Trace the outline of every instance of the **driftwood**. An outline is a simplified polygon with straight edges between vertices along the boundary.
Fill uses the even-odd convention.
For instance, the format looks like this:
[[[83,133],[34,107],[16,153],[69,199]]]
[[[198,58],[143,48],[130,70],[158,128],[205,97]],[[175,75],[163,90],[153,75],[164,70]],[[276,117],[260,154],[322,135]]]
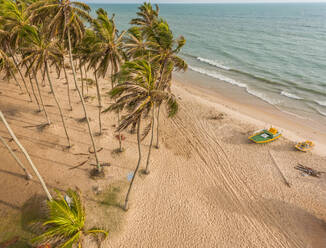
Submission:
[[[295,169],[300,171],[310,176],[316,177],[320,178],[319,177],[322,173],[326,173],[325,172],[321,172],[311,168],[305,166],[301,164],[299,164],[293,168],[295,168]]]
[[[90,158],[90,156],[86,159],[88,160],[86,160],[71,168],[68,170],[76,169],[82,166],[88,162]]]
[[[277,163],[270,150],[269,149],[269,153],[272,158],[273,162],[274,162],[275,166],[276,167],[284,182],[286,186],[291,187],[289,182],[287,180],[282,172],[279,167]]]
[[[93,147],[89,147],[88,151],[90,152],[88,153],[95,154],[95,152],[91,150],[92,148]],[[99,148],[96,152],[99,152],[103,150],[103,148]]]

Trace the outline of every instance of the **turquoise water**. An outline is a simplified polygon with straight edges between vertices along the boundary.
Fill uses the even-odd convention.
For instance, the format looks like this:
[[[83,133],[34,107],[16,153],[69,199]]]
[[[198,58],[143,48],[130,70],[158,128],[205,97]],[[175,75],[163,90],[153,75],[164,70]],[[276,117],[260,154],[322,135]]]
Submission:
[[[326,116],[326,3],[312,3],[310,4],[166,4],[160,5],[161,15],[166,18],[176,35],[184,35],[187,40],[187,44],[183,51],[182,55],[188,63],[191,70],[215,79],[219,79],[242,88],[249,94],[253,95],[285,111],[307,118],[313,115]],[[93,9],[101,7],[112,13],[116,13],[116,21],[120,30],[128,28],[130,19],[134,17],[138,5],[128,4],[90,4]]]

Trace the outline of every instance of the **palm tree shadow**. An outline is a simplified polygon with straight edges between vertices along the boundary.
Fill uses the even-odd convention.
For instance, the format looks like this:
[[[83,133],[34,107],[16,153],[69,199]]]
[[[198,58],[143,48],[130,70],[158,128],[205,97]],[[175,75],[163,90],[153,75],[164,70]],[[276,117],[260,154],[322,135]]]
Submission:
[[[25,173],[24,175],[23,173],[21,174],[17,173],[1,169],[0,168],[0,173],[3,173],[14,176],[19,178],[26,179]]]
[[[47,214],[47,198],[43,195],[35,194],[24,203],[21,209],[21,228],[24,230],[35,234],[36,232],[40,230],[39,222],[40,220],[45,218]]]

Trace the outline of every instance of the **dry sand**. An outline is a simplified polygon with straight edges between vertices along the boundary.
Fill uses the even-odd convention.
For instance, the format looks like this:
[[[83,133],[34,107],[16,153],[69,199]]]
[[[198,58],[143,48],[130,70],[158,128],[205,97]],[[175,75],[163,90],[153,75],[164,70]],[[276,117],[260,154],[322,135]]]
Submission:
[[[266,114],[257,115],[260,110],[249,110],[242,106],[232,105],[232,101],[179,82],[174,85],[174,92],[180,99],[181,108],[176,118],[172,119],[161,118],[161,146],[159,150],[154,149],[152,153],[151,173],[147,176],[137,176],[130,202],[130,209],[127,213],[115,212],[121,217],[113,218],[106,218],[106,212],[113,211],[98,204],[98,198],[93,191],[93,186],[105,190],[111,183],[122,182],[126,185],[126,177],[134,168],[137,161],[137,145],[135,136],[125,132],[126,139],[124,143],[126,150],[122,155],[113,153],[119,143],[114,137],[115,114],[111,113],[103,115],[105,133],[96,139],[97,146],[103,148],[99,155],[101,161],[110,163],[111,167],[105,167],[106,175],[104,179],[94,180],[89,178],[89,171],[93,168],[94,158],[78,168],[73,167],[86,160],[89,155],[73,155],[80,153],[86,153],[90,145],[86,124],[78,122],[83,115],[76,91],[72,91],[74,111],[68,112],[65,79],[55,80],[59,97],[64,109],[65,117],[74,146],[69,150],[65,150],[66,141],[58,113],[48,87],[42,88],[43,96],[48,108],[53,125],[42,130],[34,126],[45,122],[43,114],[34,112],[37,108],[34,103],[29,103],[26,95],[19,95],[19,88],[0,79],[0,107],[18,137],[29,153],[52,192],[56,188],[63,190],[77,187],[82,191],[87,207],[87,222],[104,225],[110,228],[110,221],[121,221],[121,225],[111,234],[101,247],[278,247],[326,247],[326,203],[325,199],[326,175],[322,174],[321,178],[306,177],[292,168],[300,163],[321,171],[326,171],[326,160],[322,147],[326,145],[319,139],[315,153],[301,153],[293,150],[294,140],[309,133],[309,129],[300,128],[285,120],[271,117],[269,124]],[[21,171],[4,147],[0,146],[0,215],[4,221],[0,224],[0,242],[16,231],[13,223],[22,224],[18,217],[25,204],[44,194],[35,176],[32,181],[26,182]],[[247,138],[252,132],[273,123],[284,131],[285,137],[270,144],[258,145],[249,143]],[[94,132],[98,131],[96,99],[89,99],[87,105],[91,118],[91,123]],[[105,95],[109,88],[109,79],[101,80],[105,107],[111,101]],[[290,188],[285,185],[279,172],[270,156],[269,151],[273,154],[283,175],[291,184]],[[144,166],[148,149],[149,140],[147,137],[142,144]],[[4,126],[0,123],[0,135],[9,138]],[[214,120],[210,117],[224,113],[224,119]],[[91,87],[89,95],[95,96],[95,89]],[[258,121],[251,116],[262,116]],[[8,144],[16,148],[12,141]],[[323,134],[314,134],[322,138]],[[24,161],[21,153],[17,154]]]

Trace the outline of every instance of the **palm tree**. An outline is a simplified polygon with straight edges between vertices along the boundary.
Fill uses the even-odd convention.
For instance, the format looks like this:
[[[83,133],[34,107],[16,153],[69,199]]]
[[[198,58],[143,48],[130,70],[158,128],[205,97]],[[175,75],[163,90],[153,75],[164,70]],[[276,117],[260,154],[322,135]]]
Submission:
[[[24,26],[29,24],[28,13],[26,9],[26,5],[23,3],[19,4],[17,2],[10,0],[2,0],[0,3],[0,26],[3,26],[0,32],[2,47],[3,45],[4,50],[8,51],[12,59],[15,66],[19,73],[29,97],[29,98],[32,103],[32,98],[29,92],[25,79],[21,70],[15,57],[15,53],[12,51],[19,51],[19,49],[21,38],[21,33]]]
[[[37,78],[37,74],[35,70],[36,69],[33,69],[34,79],[35,80],[38,92],[42,107],[43,111],[45,115],[46,121],[47,119],[47,124],[50,125],[51,123],[51,121],[50,120],[44,104],[43,98],[40,90],[40,86]]]
[[[5,73],[4,78],[7,78],[8,80],[12,77],[13,77],[16,83],[16,85],[18,85],[21,91],[22,92],[23,92],[22,88],[20,84],[16,78],[15,73],[15,67],[13,63],[5,52],[1,49],[0,50],[0,72],[2,71]]]
[[[58,198],[48,202],[49,215],[45,220],[41,220],[42,224],[47,229],[42,234],[32,239],[32,243],[38,243],[42,242],[50,244],[54,247],[62,248],[69,247],[82,247],[82,243],[84,236],[91,234],[96,235],[102,234],[107,238],[108,232],[104,230],[96,228],[85,230],[85,217],[86,215],[84,207],[82,203],[80,195],[76,192],[68,189],[66,197],[58,192]]]
[[[165,21],[161,19],[154,24],[149,34],[148,39],[151,40],[152,56],[154,61],[160,64],[160,75],[158,85],[159,90],[166,90],[171,91],[172,75],[173,71],[185,71],[188,67],[186,62],[181,58],[177,55],[185,44],[186,42],[185,38],[182,36],[177,39],[174,39],[173,34],[168,25]],[[159,102],[157,106],[157,132],[156,148],[159,148],[159,119],[160,109],[161,103]]]
[[[71,32],[74,36],[74,42],[76,43],[82,39],[84,30],[85,28],[82,20],[86,20],[90,21],[92,20],[88,13],[90,9],[88,5],[80,2],[67,0],[42,0],[34,3],[30,7],[33,11],[33,18],[34,22],[37,22],[49,15],[53,17],[51,21],[48,26],[50,30],[51,37],[58,37],[59,34],[62,38],[62,39],[66,37],[68,41],[68,47],[70,63],[72,70],[75,87],[77,91],[81,101],[84,114],[84,118],[86,121],[93,148],[97,166],[99,172],[101,170],[101,166],[98,158],[96,146],[90,124],[86,108],[84,99],[80,91],[77,83],[75,67],[73,60],[72,51],[72,41]]]
[[[122,32],[119,36],[114,20],[114,14],[111,20],[108,16],[106,11],[100,8],[96,11],[97,17],[92,23],[95,32],[97,37],[97,47],[101,49],[96,50],[94,54],[97,58],[99,63],[97,71],[99,75],[104,78],[107,74],[109,67],[111,68],[111,81],[112,89],[114,86],[114,75],[118,73],[121,64],[123,59],[122,56],[122,49],[123,43],[122,39],[125,33],[126,32]],[[122,143],[120,130],[118,131],[119,143],[119,151],[122,152]],[[117,111],[118,117],[118,127],[120,124],[120,110]]]
[[[73,110],[71,102],[70,91],[70,86],[67,72],[65,64],[65,55],[64,46],[63,48],[62,44],[58,44],[58,49],[60,50],[62,58],[61,62],[59,66],[61,68],[63,68],[65,78],[67,86],[67,94],[68,98],[69,110],[71,111]]]
[[[135,18],[131,20],[130,24],[140,26],[143,28],[147,27],[151,27],[155,22],[157,19],[159,15],[159,7],[156,3],[154,11],[153,6],[152,7],[151,3],[147,3],[145,2],[138,8],[139,10],[139,12],[137,12],[138,18]]]
[[[14,152],[9,145],[5,142],[4,137],[3,139],[0,135],[0,142],[7,148],[9,152],[15,160],[20,167],[21,167],[25,174],[26,180],[28,180],[32,179],[32,177],[30,173],[28,172],[26,168],[17,156],[16,156]]]
[[[44,68],[48,79],[53,96],[59,111],[68,143],[68,147],[71,147],[70,139],[67,130],[62,110],[54,89],[49,71],[49,62],[60,63],[62,59],[60,51],[57,47],[56,43],[59,42],[55,39],[51,39],[45,36],[44,32],[39,31],[35,27],[31,26],[25,26],[24,29],[25,44],[21,49],[23,52],[25,57],[23,59],[22,63],[29,63],[28,70],[29,71],[33,70],[38,71],[42,69],[40,68]]]
[[[153,114],[149,123],[145,128],[142,137],[140,136],[141,122],[142,118],[147,118],[153,111],[155,102],[160,101],[166,101],[170,102],[168,111],[170,115],[174,115],[178,109],[178,105],[173,95],[159,90],[156,88],[156,84],[158,75],[158,68],[156,64],[151,64],[145,60],[137,60],[130,62],[126,62],[117,76],[120,83],[111,90],[110,93],[111,97],[116,99],[117,101],[104,111],[110,111],[127,110],[127,115],[122,120],[117,130],[123,130],[132,125],[137,125],[138,158],[138,162],[133,175],[125,200],[124,209],[127,210],[128,206],[129,196],[136,176],[140,166],[141,158],[141,140],[145,138],[153,126]]]
[[[160,76],[158,80],[158,88],[161,90],[166,90],[170,91],[173,70],[187,70],[187,63],[177,55],[185,44],[185,40],[182,36],[175,40],[173,34],[169,27],[168,23],[161,18],[159,18],[159,9],[157,5],[155,11],[150,3],[145,3],[139,7],[139,12],[137,12],[138,18],[134,19],[130,22],[138,27],[131,28],[131,41],[127,42],[127,54],[139,56],[140,51],[142,51],[142,47],[139,47],[139,42],[136,41],[146,39],[146,44],[145,51],[147,51],[144,56],[150,56],[153,61],[160,64]],[[156,137],[157,137],[156,144],[156,148],[159,148],[159,119],[161,103],[159,101],[156,106],[157,110],[157,114],[156,118],[157,122]],[[136,47],[138,42],[138,50]]]
[[[151,53],[151,51],[150,47],[152,44],[151,42],[147,40],[142,31],[139,27],[135,26],[133,26],[128,30],[127,35],[124,40],[124,48],[126,52],[126,55],[129,60],[140,58],[149,58]]]
[[[34,172],[38,178],[47,196],[50,201],[52,200],[52,197],[42,177],[39,173],[36,167],[31,159],[29,155],[25,149],[19,141],[12,130],[5,118],[5,117],[0,109],[0,118],[4,124],[11,136],[17,145],[20,149],[31,166]]]

